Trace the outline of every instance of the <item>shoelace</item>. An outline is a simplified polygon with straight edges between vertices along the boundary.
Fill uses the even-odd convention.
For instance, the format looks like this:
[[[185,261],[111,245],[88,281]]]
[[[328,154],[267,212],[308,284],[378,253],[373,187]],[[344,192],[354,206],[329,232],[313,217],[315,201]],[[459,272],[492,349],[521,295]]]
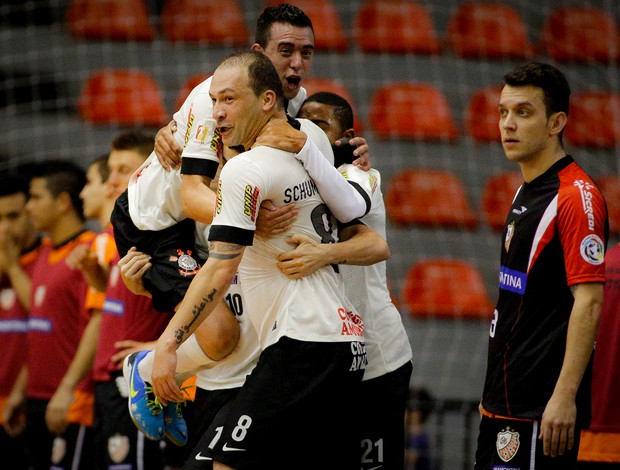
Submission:
[[[151,411],[153,415],[157,415],[161,413],[163,409],[163,406],[159,400],[154,394],[153,388],[151,385],[145,384],[145,389],[147,400],[146,407]],[[149,398],[153,395],[153,399]]]

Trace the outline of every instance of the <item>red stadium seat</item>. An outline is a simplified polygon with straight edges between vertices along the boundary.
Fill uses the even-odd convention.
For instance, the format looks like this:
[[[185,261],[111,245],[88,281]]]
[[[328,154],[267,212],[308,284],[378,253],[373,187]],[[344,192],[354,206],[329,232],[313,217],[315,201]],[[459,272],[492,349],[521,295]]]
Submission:
[[[461,318],[476,319],[491,318],[494,307],[490,299],[482,276],[476,267],[467,262],[461,260],[437,258],[417,262],[409,268],[404,282],[402,299],[412,317]]]
[[[620,142],[620,94],[597,91],[591,92],[585,91],[575,93],[571,98],[571,103],[569,119],[565,131],[566,140],[574,146],[601,148],[615,148]]]
[[[501,92],[501,88],[497,87],[486,87],[475,92],[470,99],[466,112],[465,121],[465,126],[468,134],[478,143],[494,142],[498,143],[501,141],[499,129],[499,118],[498,105]]]
[[[192,90],[201,83],[212,75],[212,73],[198,73],[200,74],[195,74],[187,78],[183,84],[179,92],[175,101],[175,111],[181,108],[185,100],[189,95]]]
[[[447,100],[440,90],[429,84],[417,84],[405,82],[396,82],[382,86],[374,92],[371,98],[369,113],[369,123],[376,136],[385,140],[390,138],[429,141],[435,141],[454,142],[458,137],[458,131],[453,119],[451,110]]]
[[[73,36],[86,39],[129,40],[142,41],[151,41],[156,33],[150,22],[148,12],[144,0],[72,0],[67,10],[66,20],[69,30]]]
[[[481,200],[482,211],[488,225],[495,230],[502,230],[517,189],[522,185],[523,179],[521,172],[517,170],[499,173],[489,177],[485,184]]]
[[[616,235],[620,234],[620,177],[614,175],[612,176],[606,176],[596,179],[596,183],[604,197],[605,198],[608,210],[608,215],[610,227],[610,231]]]
[[[363,124],[357,113],[355,104],[349,91],[342,83],[339,79],[333,79],[321,77],[312,77],[304,79],[303,85],[307,92],[307,97],[318,92],[332,92],[342,97],[348,101],[352,108],[354,113],[354,131],[359,134],[363,131]]]
[[[339,12],[331,0],[290,0],[289,3],[298,7],[306,13],[312,22],[315,33],[315,48],[318,50],[325,50],[339,52],[345,52],[348,48],[348,42],[343,29]],[[264,6],[271,6],[283,3],[283,0],[268,0]]]
[[[164,107],[159,87],[153,78],[144,72],[127,70],[103,70],[94,73],[88,78],[82,90],[78,105],[78,111],[85,121],[97,124],[135,125],[159,126],[167,122],[167,114]]]
[[[409,0],[365,0],[355,16],[354,27],[356,43],[364,53],[408,53],[426,55],[438,54],[442,50],[430,14],[422,4]]]
[[[390,181],[385,196],[387,216],[394,224],[402,226],[409,225],[419,225],[423,226],[473,229],[477,224],[477,220],[472,210],[460,179],[453,173],[447,170],[437,169],[405,169],[397,173]]]
[[[620,60],[620,37],[613,13],[594,7],[580,6],[574,5],[555,8],[546,18],[543,25],[541,40],[544,51],[553,59],[559,62],[599,62],[606,63]]]
[[[176,42],[205,43],[211,45],[231,47],[241,47],[249,45],[249,34],[241,7],[236,0],[219,1],[215,0],[167,0],[162,11],[161,18],[162,32],[169,41]]]
[[[474,2],[465,2],[460,5],[450,18],[447,29],[447,37],[450,48],[455,55],[466,58],[509,59],[526,59],[533,56],[533,48],[528,38],[525,24],[518,11],[509,5],[500,3]]]

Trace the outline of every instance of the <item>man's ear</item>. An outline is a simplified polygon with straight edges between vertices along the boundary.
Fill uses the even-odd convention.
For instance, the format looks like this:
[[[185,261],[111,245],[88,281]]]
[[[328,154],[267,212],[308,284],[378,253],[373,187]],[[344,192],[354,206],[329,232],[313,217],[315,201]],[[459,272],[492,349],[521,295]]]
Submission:
[[[265,110],[270,110],[275,108],[277,104],[277,100],[276,93],[272,90],[266,90],[263,94],[263,106]]]
[[[68,192],[62,192],[55,198],[56,200],[56,204],[60,207],[61,207],[63,213],[73,209],[73,203],[70,196]]]
[[[559,135],[566,125],[567,121],[567,117],[566,113],[562,112],[558,112],[553,114],[549,118],[548,124],[549,130],[551,135]]]
[[[351,139],[356,136],[353,128],[348,128],[350,129],[345,130],[343,134],[343,136],[347,138],[347,139]]]
[[[251,46],[251,50],[257,52],[264,53],[264,51],[261,45],[257,43],[255,43]]]

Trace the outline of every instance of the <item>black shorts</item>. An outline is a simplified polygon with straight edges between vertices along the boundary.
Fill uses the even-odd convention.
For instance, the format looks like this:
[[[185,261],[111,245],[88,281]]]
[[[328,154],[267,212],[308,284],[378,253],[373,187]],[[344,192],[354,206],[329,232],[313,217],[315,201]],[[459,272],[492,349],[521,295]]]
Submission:
[[[144,286],[151,293],[154,307],[157,311],[168,312],[174,309],[182,299],[196,273],[204,261],[196,257],[195,242],[195,224],[193,220],[186,219],[168,228],[158,231],[141,230],[136,227],[129,214],[128,203],[128,194],[126,190],[117,198],[111,217],[111,222],[113,226],[116,245],[121,258],[125,256],[129,249],[134,246],[140,251],[150,255],[152,266],[143,277]]]
[[[404,469],[405,441],[405,417],[411,376],[413,367],[411,361],[408,362],[396,370],[379,377],[363,381],[361,385],[361,400],[364,411],[363,417],[360,421],[361,447],[361,469],[375,468],[396,469]]]
[[[487,417],[483,415],[480,425],[476,455],[475,470],[536,470],[540,469],[551,470],[569,470],[577,468],[577,456],[579,447],[580,429],[575,430],[575,440],[572,450],[566,450],[563,456],[550,457],[543,454],[543,441],[537,438],[540,433],[540,421],[521,421]]]
[[[211,470],[213,461],[206,455],[213,445],[226,421],[232,403],[241,388],[235,388],[210,391],[198,388],[194,402],[194,412],[187,422],[189,438],[187,446],[191,449],[184,466],[184,470]],[[187,421],[188,416],[184,413]]]
[[[358,402],[363,369],[356,368],[365,352],[364,342],[325,343],[300,341],[285,337],[263,351],[256,366],[232,403],[218,443],[211,443],[214,449],[205,449],[200,458],[208,457],[240,470],[261,468],[282,469],[318,469],[359,470],[359,436],[355,428],[360,410]]]

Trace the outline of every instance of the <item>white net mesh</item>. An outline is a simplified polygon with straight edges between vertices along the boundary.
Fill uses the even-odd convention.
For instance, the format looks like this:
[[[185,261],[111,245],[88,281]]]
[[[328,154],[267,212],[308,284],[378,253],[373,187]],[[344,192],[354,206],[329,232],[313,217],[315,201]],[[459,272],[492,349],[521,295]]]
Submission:
[[[491,302],[496,296],[500,235],[484,221],[481,198],[489,176],[515,169],[505,158],[498,141],[478,142],[468,131],[468,104],[477,91],[499,85],[503,74],[522,61],[521,54],[556,64],[567,75],[575,96],[581,92],[620,93],[617,25],[620,20],[620,3],[613,0],[586,0],[543,2],[523,0],[496,2],[496,10],[474,13],[474,25],[452,23],[461,0],[422,0],[396,3],[385,0],[357,30],[355,26],[365,0],[333,0],[325,25],[318,18],[317,1],[294,2],[305,8],[315,22],[318,40],[332,40],[333,51],[318,50],[311,77],[335,80],[352,100],[361,132],[370,141],[372,164],[382,172],[384,196],[395,176],[405,168],[445,169],[458,177],[477,222],[471,228],[388,224],[388,234],[392,255],[387,267],[393,296],[398,299],[415,350],[413,384],[426,386],[436,397],[476,400],[480,397],[486,359],[487,322],[457,317],[451,319],[411,317],[401,297],[408,269],[416,262],[430,258],[449,258],[470,262],[481,274]],[[8,168],[25,159],[43,159],[58,155],[86,163],[107,150],[110,141],[123,126],[116,124],[93,124],[78,112],[81,95],[91,74],[110,69],[140,72],[148,75],[159,89],[163,116],[157,116],[157,108],[148,112],[163,122],[176,110],[181,89],[190,77],[212,71],[219,60],[236,47],[244,47],[244,27],[252,43],[255,20],[266,3],[261,0],[238,1],[239,11],[225,13],[209,28],[225,32],[209,43],[172,42],[165,18],[166,1],[83,1],[72,20],[81,34],[96,34],[98,27],[115,40],[79,38],[71,34],[68,11],[70,0],[12,0],[0,5],[0,118],[2,122],[0,145],[1,164]],[[579,119],[592,125],[586,132],[567,141],[567,149],[595,178],[618,175],[620,139],[620,99],[604,98],[604,110],[587,103]],[[449,129],[430,124],[430,131],[440,131],[439,136],[407,137],[397,135],[400,124],[410,125],[416,118],[412,104],[401,114],[393,97],[373,129],[371,106],[376,89],[395,82],[431,85],[444,97],[455,126],[450,137]],[[209,23],[199,15],[198,6],[206,7],[211,18],[229,2],[194,1],[194,22],[187,34]],[[120,78],[130,93],[123,98],[120,111],[126,112],[130,102],[146,100],[131,94],[145,91],[128,77]],[[122,4],[124,23],[107,22],[103,13],[113,4]],[[575,18],[564,23],[556,18],[559,7],[582,8]],[[389,28],[372,32],[368,29],[387,12]],[[422,111],[420,123],[434,122],[435,105]],[[130,20],[134,2],[146,15],[143,22]],[[476,110],[474,129],[484,134],[484,117]],[[88,5],[98,4],[94,22],[88,23]],[[465,291],[469,288],[458,276],[448,282]],[[388,137],[381,137],[378,126],[387,122]],[[499,26],[485,25],[489,20],[498,20]],[[405,33],[399,38],[398,26],[404,26]],[[408,197],[414,198],[418,189],[413,187]],[[496,117],[489,119],[492,134]],[[390,46],[401,52],[384,52]],[[490,107],[495,109],[491,89]],[[447,297],[449,285],[442,285]],[[480,52],[487,58],[472,56]]]

